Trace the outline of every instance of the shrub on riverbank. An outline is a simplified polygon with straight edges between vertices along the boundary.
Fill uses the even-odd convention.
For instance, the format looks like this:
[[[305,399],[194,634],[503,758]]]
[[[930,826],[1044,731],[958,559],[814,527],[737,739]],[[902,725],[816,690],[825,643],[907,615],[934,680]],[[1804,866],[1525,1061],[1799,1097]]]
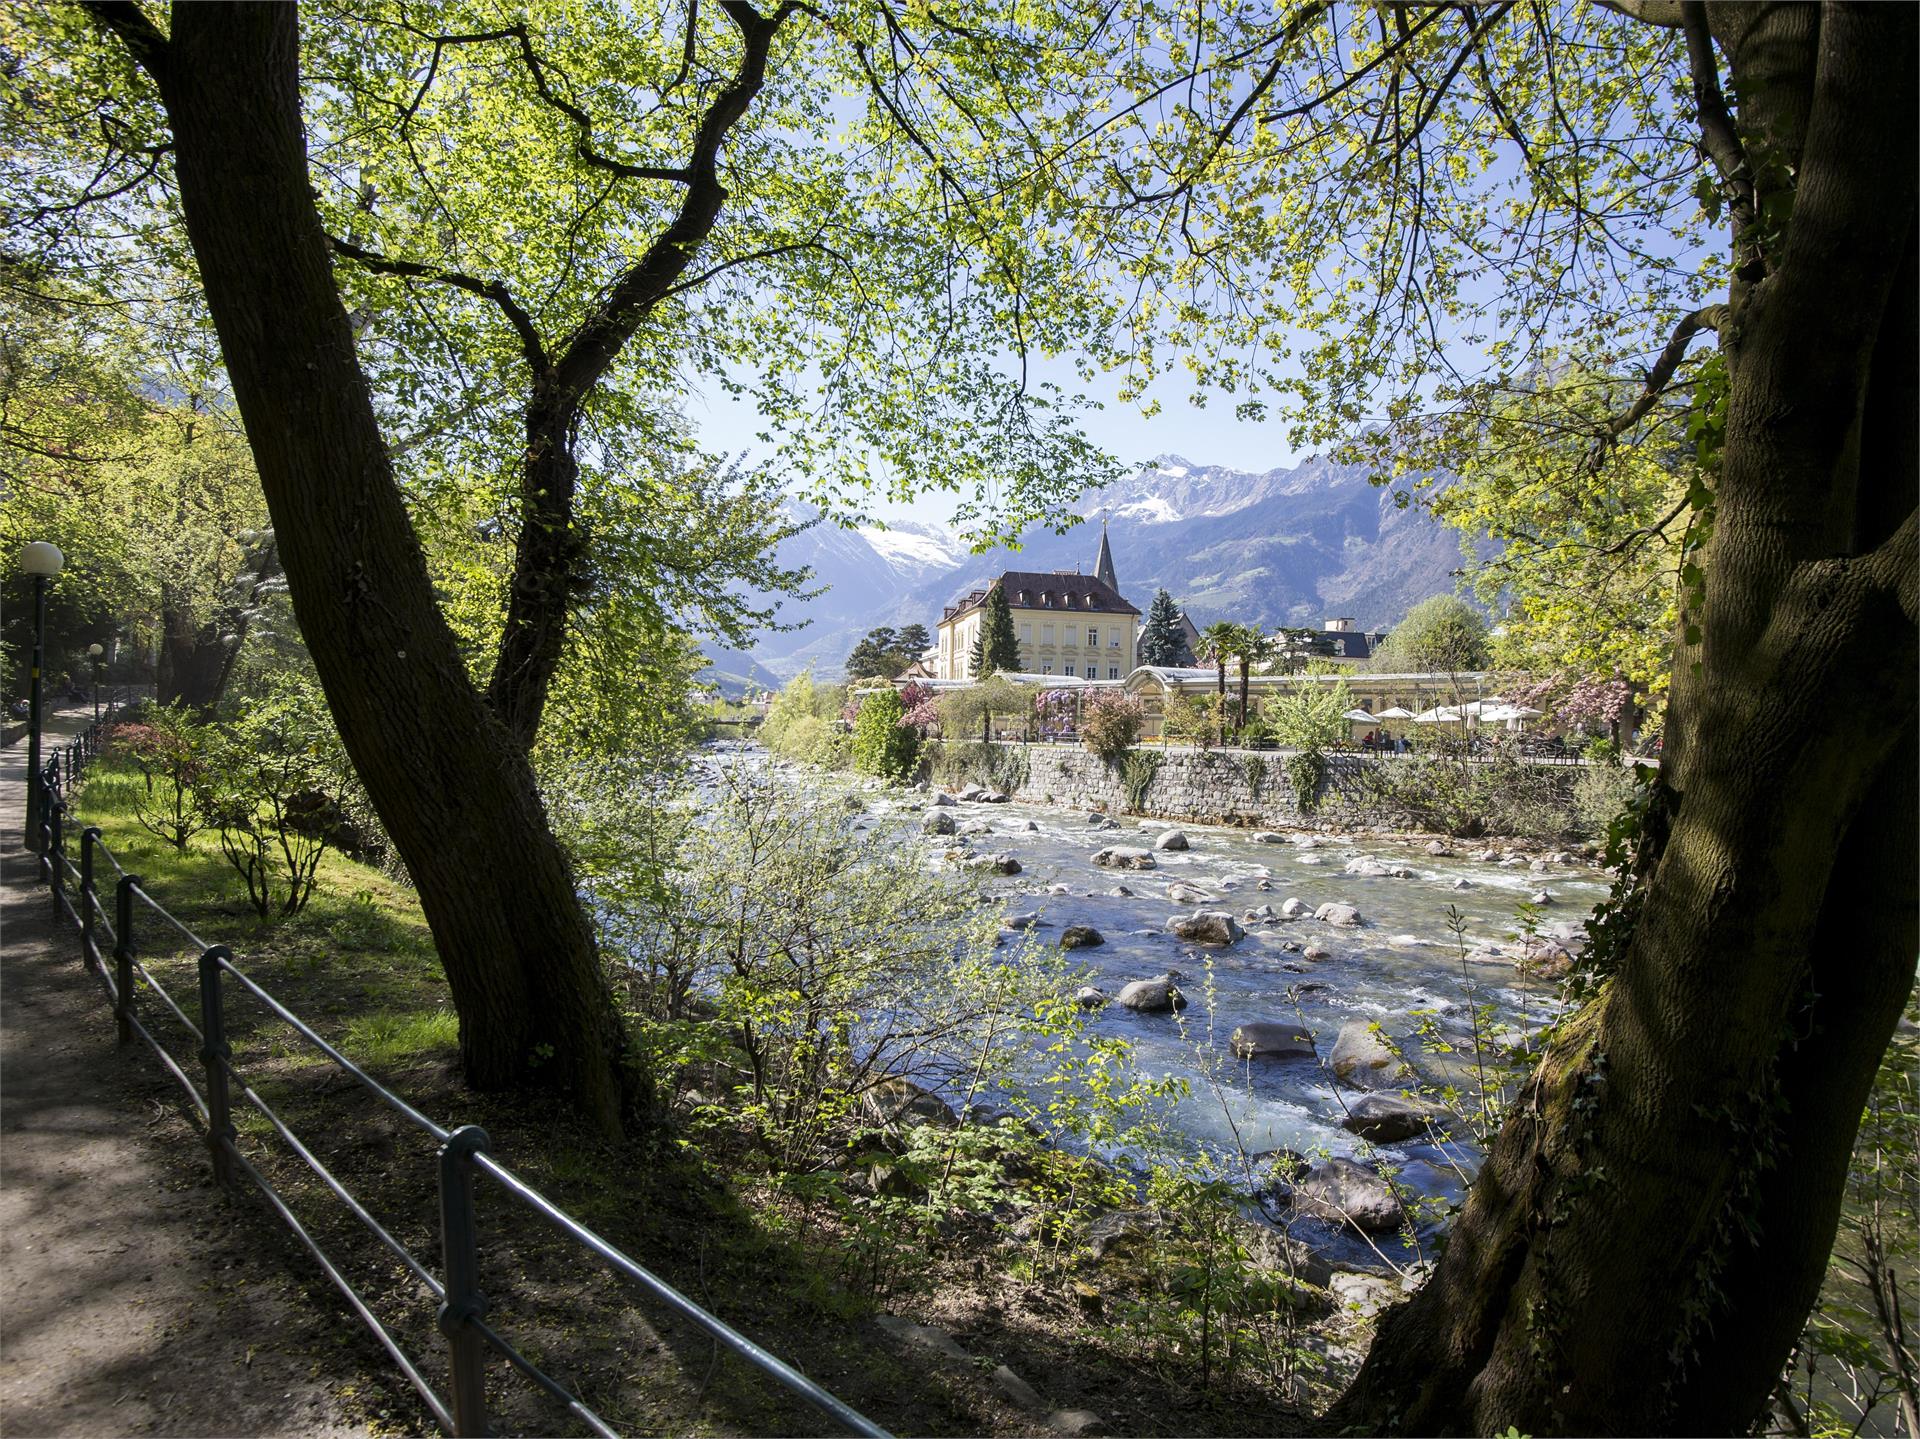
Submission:
[[[833,768],[843,768],[851,761],[852,743],[841,718],[846,701],[845,687],[817,684],[809,670],[795,677],[773,696],[757,737],[773,753],[786,759]]]
[[[854,768],[860,772],[888,779],[908,779],[917,767],[920,742],[919,732],[907,723],[906,711],[899,693],[890,687],[870,692],[861,700],[852,738],[852,757]]]

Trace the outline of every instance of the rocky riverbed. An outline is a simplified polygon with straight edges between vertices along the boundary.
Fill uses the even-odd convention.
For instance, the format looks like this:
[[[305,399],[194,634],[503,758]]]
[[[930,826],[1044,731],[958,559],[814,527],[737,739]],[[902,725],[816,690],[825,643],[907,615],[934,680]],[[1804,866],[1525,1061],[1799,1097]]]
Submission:
[[[1193,1091],[1173,1115],[1184,1142],[1220,1155],[1262,1155],[1256,1175],[1327,1225],[1316,1246],[1359,1261],[1414,1258],[1395,1234],[1401,1197],[1425,1215],[1461,1195],[1479,1158],[1468,1128],[1431,1095],[1451,1082],[1473,1094],[1482,1059],[1524,1047],[1556,1009],[1557,981],[1578,948],[1584,918],[1608,890],[1608,878],[1579,853],[1522,853],[1497,845],[1373,834],[1251,832],[1015,804],[986,791],[854,786],[859,826],[891,828],[935,864],[973,873],[1005,907],[1008,940],[1059,943],[1086,971],[1081,997],[1098,1031],[1128,1038],[1147,1074],[1185,1076]],[[1382,1166],[1396,1175],[1393,1193],[1367,1181]],[[839,787],[847,782],[796,772],[795,782]]]

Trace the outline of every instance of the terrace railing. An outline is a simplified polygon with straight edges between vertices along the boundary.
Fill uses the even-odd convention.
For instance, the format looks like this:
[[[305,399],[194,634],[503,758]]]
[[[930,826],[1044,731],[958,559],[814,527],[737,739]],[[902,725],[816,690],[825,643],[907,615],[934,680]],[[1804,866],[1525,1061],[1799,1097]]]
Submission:
[[[43,768],[38,880],[47,887],[56,921],[78,930],[81,964],[98,980],[115,1016],[120,1045],[140,1039],[183,1091],[203,1123],[214,1178],[229,1188],[243,1175],[343,1296],[349,1308],[396,1364],[444,1433],[459,1436],[490,1435],[487,1370],[490,1351],[598,1436],[618,1432],[492,1325],[480,1270],[475,1182],[487,1180],[574,1243],[849,1433],[885,1438],[885,1430],[639,1264],[499,1161],[479,1125],[442,1126],[373,1078],[240,967],[229,946],[204,941],[147,890],[140,875],[128,873],[93,825],[80,830],[78,865],[67,854],[71,795],[105,743],[112,712],[51,755]],[[437,1188],[440,1249],[437,1268],[405,1245],[375,1217],[236,1067],[228,1037],[228,1003],[233,996],[254,1001],[313,1050],[438,1145],[433,1179]],[[329,1194],[401,1264],[436,1309],[436,1326],[446,1342],[448,1380],[443,1394],[298,1216],[277,1186],[242,1152],[232,1118],[236,1093],[316,1176]],[[197,995],[182,1003],[141,960],[140,940],[156,923],[197,953]],[[143,996],[150,996],[197,1045],[198,1086],[184,1061],[156,1037]],[[113,872],[110,919],[100,897],[102,867]],[[96,938],[103,933],[112,944],[110,968]]]

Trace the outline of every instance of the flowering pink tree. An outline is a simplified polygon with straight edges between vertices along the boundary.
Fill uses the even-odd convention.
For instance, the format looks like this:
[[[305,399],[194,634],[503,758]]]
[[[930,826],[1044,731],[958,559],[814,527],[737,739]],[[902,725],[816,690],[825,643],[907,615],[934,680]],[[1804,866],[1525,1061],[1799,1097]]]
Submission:
[[[1136,697],[1113,691],[1101,691],[1091,695],[1084,706],[1083,725],[1084,740],[1088,749],[1108,760],[1118,759],[1137,741],[1145,726],[1146,712],[1143,703]]]
[[[935,735],[940,727],[936,692],[930,687],[913,681],[901,688],[900,696],[905,712],[900,722],[903,726],[915,729],[924,737]]]

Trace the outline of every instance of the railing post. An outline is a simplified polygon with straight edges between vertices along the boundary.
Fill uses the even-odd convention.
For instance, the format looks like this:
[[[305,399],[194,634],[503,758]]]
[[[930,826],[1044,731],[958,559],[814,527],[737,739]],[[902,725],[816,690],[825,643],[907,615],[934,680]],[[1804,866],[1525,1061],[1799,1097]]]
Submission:
[[[115,1011],[118,1043],[124,1046],[132,1039],[133,992],[132,964],[135,952],[133,937],[134,891],[141,881],[138,875],[128,875],[121,878],[116,887],[115,947],[114,951],[116,999]]]
[[[93,825],[82,830],[81,885],[80,907],[81,947],[83,964],[89,968],[98,968],[100,961],[94,938],[94,926],[97,909],[97,895],[95,889],[95,847],[101,837],[101,830]]]
[[[63,919],[62,890],[64,869],[63,800],[53,799],[47,805],[48,827],[48,841],[43,858],[52,906],[54,923],[59,924]]]
[[[472,1156],[489,1148],[489,1137],[480,1126],[464,1125],[454,1131],[439,1151],[439,1193],[445,1296],[438,1313],[438,1324],[449,1345],[452,1408],[457,1436],[489,1436],[485,1387],[485,1342],[467,1320],[484,1316],[489,1306],[479,1287]]]
[[[205,1069],[208,1112],[207,1140],[215,1179],[223,1188],[230,1184],[232,1167],[227,1148],[237,1137],[230,1115],[227,1063],[232,1053],[225,1035],[220,962],[232,958],[227,946],[212,946],[201,953],[198,964],[202,1038],[201,1058]]]

